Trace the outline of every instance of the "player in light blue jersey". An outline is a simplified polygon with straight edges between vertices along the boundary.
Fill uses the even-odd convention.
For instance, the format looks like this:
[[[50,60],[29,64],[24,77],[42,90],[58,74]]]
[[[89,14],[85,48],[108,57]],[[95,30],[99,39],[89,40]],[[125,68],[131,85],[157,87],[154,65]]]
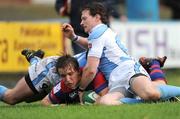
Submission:
[[[61,81],[61,79],[58,73],[57,72],[56,64],[59,57],[60,56],[54,56],[48,57],[41,59],[44,54],[37,55],[39,52],[39,50],[34,52],[27,50],[23,50],[22,54],[26,56],[26,58],[30,63],[31,64],[28,68],[28,70],[27,74],[18,81],[14,88],[10,89],[4,86],[0,85],[0,100],[8,104],[13,105],[23,101],[30,102],[40,100],[43,98],[50,92],[51,88]],[[84,52],[73,56],[76,58],[77,58],[79,64],[82,68],[86,63],[86,52]]]
[[[151,81],[150,77],[146,70],[143,68],[141,64],[128,54],[127,50],[121,41],[118,35],[109,28],[106,24],[108,19],[107,18],[106,11],[103,5],[99,3],[93,3],[83,7],[82,11],[81,20],[81,24],[85,32],[89,33],[88,42],[86,38],[81,37],[74,34],[74,32],[69,24],[64,24],[63,29],[65,36],[71,38],[73,41],[78,43],[83,42],[83,46],[89,48],[88,56],[87,59],[87,63],[83,71],[80,88],[79,95],[81,100],[82,98],[83,91],[92,80],[94,77],[98,69],[104,74],[106,79],[109,83],[109,90],[108,94],[102,97],[99,102],[101,104],[121,104],[120,98],[126,97],[126,93],[130,92],[138,96],[144,100],[157,100],[161,99],[164,100],[176,96],[180,96],[180,87],[173,86],[167,85],[154,85]],[[108,99],[109,96],[112,99]],[[159,62],[154,62],[157,63]],[[114,98],[114,103],[113,101]]]

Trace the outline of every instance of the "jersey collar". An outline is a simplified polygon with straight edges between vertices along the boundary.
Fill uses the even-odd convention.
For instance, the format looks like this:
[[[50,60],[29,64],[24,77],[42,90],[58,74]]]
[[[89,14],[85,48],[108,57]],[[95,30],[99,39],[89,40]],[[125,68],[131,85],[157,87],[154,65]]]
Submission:
[[[104,24],[100,24],[98,25],[93,28],[91,33],[89,33],[88,41],[89,40],[96,39],[100,37],[108,28],[108,26]]]

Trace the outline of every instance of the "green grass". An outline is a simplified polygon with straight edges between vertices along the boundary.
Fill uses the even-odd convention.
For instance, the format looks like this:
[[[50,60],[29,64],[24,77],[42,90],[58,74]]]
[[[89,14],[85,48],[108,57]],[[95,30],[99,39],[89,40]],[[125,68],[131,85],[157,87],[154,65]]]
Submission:
[[[38,103],[26,104],[23,103],[15,106],[10,106],[2,105],[1,103],[0,110],[0,119],[37,119],[88,119],[171,119],[169,118],[175,119],[179,119],[180,115],[180,103],[170,103],[166,102],[168,103],[148,104],[139,104],[131,105],[111,106],[85,106],[73,105],[61,107],[62,106],[50,107],[43,107],[39,104]]]
[[[14,106],[10,106],[0,102],[0,119],[171,119],[180,119],[180,103],[175,102],[171,103],[170,102],[146,104],[123,105],[117,106],[85,106],[75,105],[63,106],[47,107],[43,107],[39,102],[27,104],[28,103],[21,103]],[[172,70],[166,70],[166,74],[168,81],[169,84],[180,86],[180,70],[174,69]]]
[[[164,71],[165,73],[166,78],[168,82],[168,84],[173,85],[180,86],[180,69],[169,69]]]

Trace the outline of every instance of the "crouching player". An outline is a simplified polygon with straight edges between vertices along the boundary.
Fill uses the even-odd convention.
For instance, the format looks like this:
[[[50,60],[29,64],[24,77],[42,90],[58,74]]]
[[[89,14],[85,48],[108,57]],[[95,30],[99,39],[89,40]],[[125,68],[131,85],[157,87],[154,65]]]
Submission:
[[[80,90],[78,89],[82,74],[82,68],[84,67],[79,67],[79,65],[76,59],[75,58],[70,56],[71,55],[65,55],[59,58],[58,57],[56,68],[57,66],[57,71],[61,77],[62,79],[51,91],[42,101],[43,106],[44,105],[59,104],[68,104],[77,103],[81,102],[79,100],[78,92]],[[104,77],[101,72],[98,72],[93,80],[88,86],[86,89],[87,91],[89,90],[93,90],[100,96],[101,96],[105,95],[108,91],[108,84],[104,78]]]

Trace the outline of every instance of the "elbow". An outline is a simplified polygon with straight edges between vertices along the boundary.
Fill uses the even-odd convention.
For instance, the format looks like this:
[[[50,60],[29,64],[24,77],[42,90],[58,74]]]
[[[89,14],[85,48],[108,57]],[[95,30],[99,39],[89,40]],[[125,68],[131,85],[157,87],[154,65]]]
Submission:
[[[41,99],[41,104],[44,106],[48,106],[52,104],[49,99],[45,98],[42,100]]]
[[[89,74],[91,76],[95,76],[96,72],[94,71],[90,71]]]
[[[96,70],[91,69],[89,70],[88,71],[87,76],[90,77],[94,77],[96,74]]]

